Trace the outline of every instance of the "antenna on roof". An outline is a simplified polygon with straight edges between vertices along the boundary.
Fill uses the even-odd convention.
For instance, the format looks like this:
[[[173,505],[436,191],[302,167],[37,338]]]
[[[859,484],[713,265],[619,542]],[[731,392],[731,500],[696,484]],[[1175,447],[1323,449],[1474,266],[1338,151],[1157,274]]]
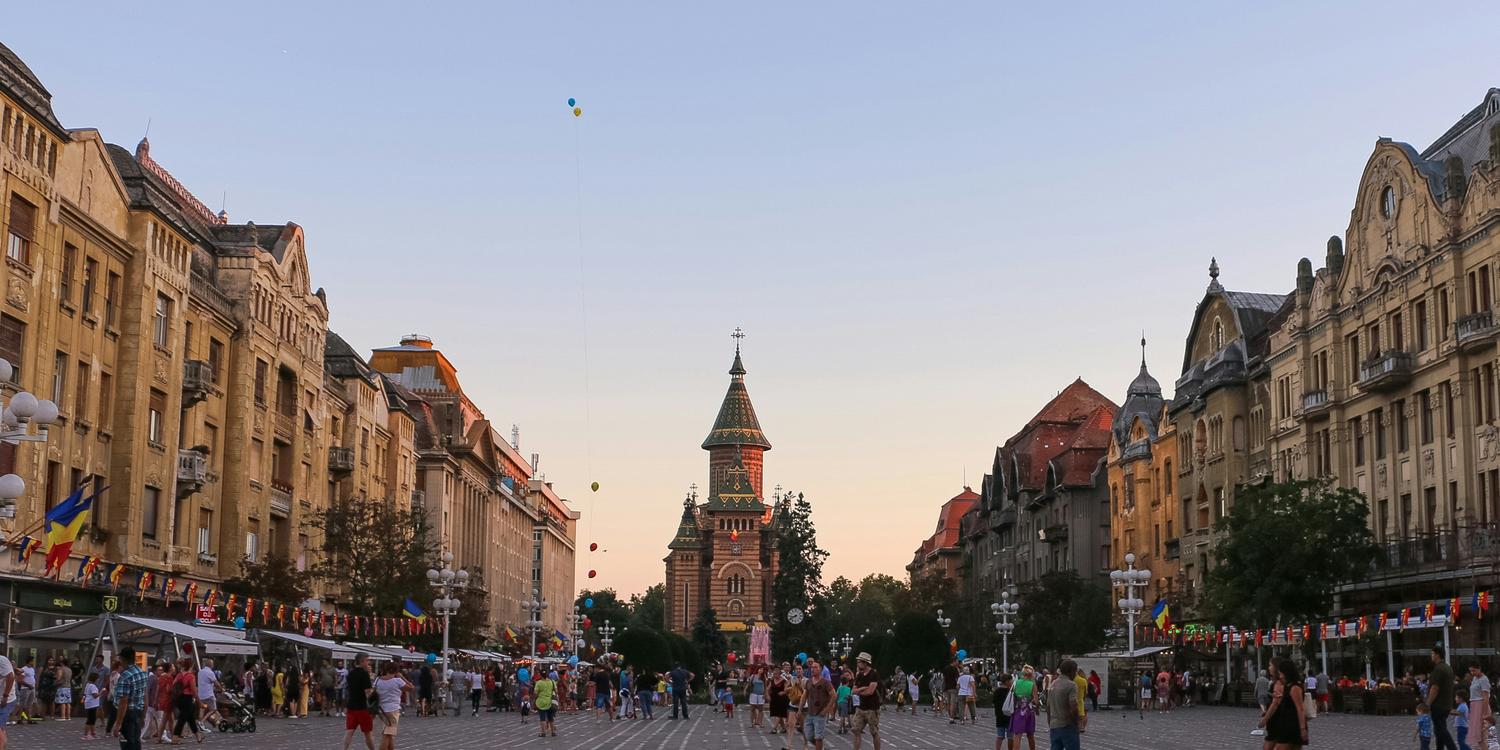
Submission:
[[[519,441],[520,431],[518,425],[513,423],[511,433],[511,443],[514,450],[519,450]]]
[[[149,133],[152,122],[152,118],[148,116],[148,122],[143,135],[143,139],[149,137]]]

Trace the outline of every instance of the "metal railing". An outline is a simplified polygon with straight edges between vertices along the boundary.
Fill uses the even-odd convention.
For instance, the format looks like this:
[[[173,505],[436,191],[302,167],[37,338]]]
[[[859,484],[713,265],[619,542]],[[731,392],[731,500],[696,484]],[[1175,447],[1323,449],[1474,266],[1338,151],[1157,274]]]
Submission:
[[[1484,337],[1495,332],[1494,316],[1492,311],[1481,311],[1459,317],[1455,324],[1455,336],[1460,344],[1466,343],[1471,340]]]

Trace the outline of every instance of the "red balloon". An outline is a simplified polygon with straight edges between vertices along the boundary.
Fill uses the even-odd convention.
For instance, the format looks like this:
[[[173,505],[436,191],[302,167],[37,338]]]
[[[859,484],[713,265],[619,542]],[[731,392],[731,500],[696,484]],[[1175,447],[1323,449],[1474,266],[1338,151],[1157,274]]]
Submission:
[[[537,643],[537,649],[539,653],[545,652],[547,649],[547,645],[545,642]]]
[[[590,570],[588,573],[588,578],[592,578],[596,577],[598,571],[594,570]]]
[[[582,625],[584,629],[590,628],[592,624],[590,617],[585,616],[582,621]]]
[[[737,657],[735,653],[731,652],[727,654],[727,659],[728,663],[732,664],[736,662]]]
[[[589,548],[591,552],[593,551],[597,551],[598,547],[597,543],[591,543]]]

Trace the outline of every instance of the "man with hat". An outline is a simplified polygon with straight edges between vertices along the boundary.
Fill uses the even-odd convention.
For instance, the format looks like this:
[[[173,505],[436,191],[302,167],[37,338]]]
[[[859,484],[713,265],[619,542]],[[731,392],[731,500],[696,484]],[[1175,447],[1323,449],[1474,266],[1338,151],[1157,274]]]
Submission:
[[[858,697],[858,707],[852,722],[852,730],[854,734],[853,750],[860,750],[863,732],[867,725],[871,733],[874,750],[880,750],[881,746],[879,731],[879,711],[881,702],[879,676],[871,666],[872,658],[868,652],[860,652],[857,657],[858,666],[853,682],[853,694]]]

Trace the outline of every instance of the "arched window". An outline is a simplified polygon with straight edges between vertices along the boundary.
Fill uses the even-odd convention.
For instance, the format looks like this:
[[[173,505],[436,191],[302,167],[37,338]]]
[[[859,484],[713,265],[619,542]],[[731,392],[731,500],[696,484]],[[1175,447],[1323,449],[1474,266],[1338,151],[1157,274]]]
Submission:
[[[1212,350],[1217,351],[1223,348],[1225,343],[1225,331],[1222,322],[1219,318],[1215,318],[1213,332],[1211,340]]]

